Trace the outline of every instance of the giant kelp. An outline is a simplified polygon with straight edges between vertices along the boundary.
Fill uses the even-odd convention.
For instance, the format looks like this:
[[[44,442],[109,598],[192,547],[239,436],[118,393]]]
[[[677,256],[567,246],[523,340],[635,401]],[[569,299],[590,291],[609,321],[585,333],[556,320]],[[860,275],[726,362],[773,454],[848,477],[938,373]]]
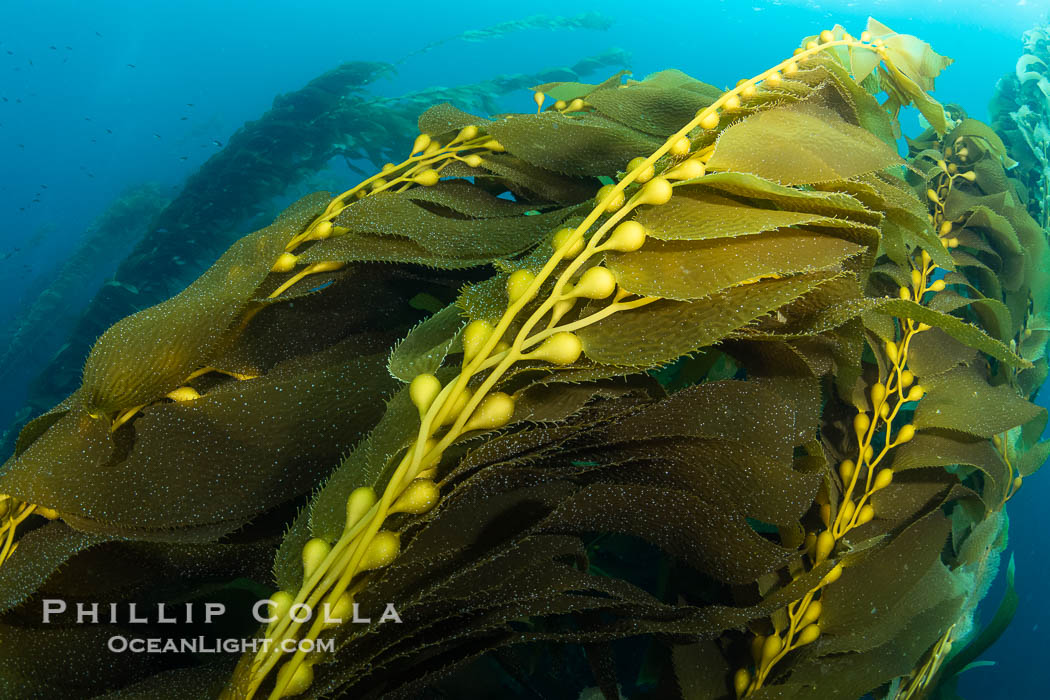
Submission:
[[[632,697],[921,697],[982,642],[971,621],[1004,547],[1004,504],[1047,454],[1038,438],[1047,413],[1029,400],[1045,377],[1046,238],[1009,189],[1001,143],[979,122],[950,119],[926,92],[948,61],[921,41],[872,22],[858,40],[837,27],[805,40],[794,56],[725,92],[673,70],[640,81],[564,82],[537,86],[537,114],[484,118],[441,105],[423,114],[411,154],[336,197],[309,196],[269,227],[240,241],[185,293],[112,327],[96,344],[77,394],[24,430],[18,452],[0,475],[9,541],[19,541],[0,575],[16,594],[4,622],[41,647],[61,643],[83,651],[71,664],[117,698],[576,696],[590,682],[615,699],[630,667]],[[59,563],[75,571],[95,549],[113,557],[111,536],[146,542],[178,566],[187,546],[224,547],[231,529],[256,518],[238,544],[261,545],[294,514],[273,561],[275,618],[255,635],[268,642],[239,658],[135,669],[120,683],[88,670],[103,657],[75,627],[36,637],[25,611],[55,580]],[[906,161],[894,149],[897,110],[914,101],[932,125]],[[299,604],[338,618],[394,601],[405,623],[354,625],[295,615]],[[43,695],[63,688],[21,656],[0,671],[0,681]],[[219,464],[193,461],[205,442],[236,446]],[[336,441],[364,437],[325,470],[315,463]],[[116,575],[97,584],[112,597],[128,582]],[[185,575],[189,598],[207,573]],[[278,641],[332,643],[286,650]]]
[[[1037,26],[1025,32],[1022,37],[1023,51],[1017,62],[1014,73],[1003,76],[999,81],[989,107],[993,127],[1019,165],[1010,172],[1010,177],[1015,180],[1018,193],[1026,204],[1031,215],[1045,228],[1050,224],[1050,212],[1046,206],[1048,177],[1050,173],[1050,49],[1050,26]]]

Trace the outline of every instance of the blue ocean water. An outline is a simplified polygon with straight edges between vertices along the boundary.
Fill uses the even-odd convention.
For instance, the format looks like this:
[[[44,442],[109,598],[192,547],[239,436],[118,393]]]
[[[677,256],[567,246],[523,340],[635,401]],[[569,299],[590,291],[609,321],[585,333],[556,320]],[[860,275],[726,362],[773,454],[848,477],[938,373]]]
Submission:
[[[487,41],[450,41],[398,64],[397,72],[368,87],[377,96],[394,96],[438,85],[450,86],[566,65],[613,47],[629,50],[635,78],[672,66],[715,85],[730,85],[780,60],[802,37],[840,23],[857,35],[870,14],[897,31],[919,35],[956,62],[939,78],[935,97],[962,105],[973,117],[988,119],[987,105],[999,77],[1014,70],[1023,31],[1045,20],[1048,3],[1022,0],[1016,3],[880,1],[864,2],[725,1],[647,3],[610,1],[598,6],[541,0],[499,4],[359,3],[307,0],[295,3],[252,0],[156,2],[5,0],[0,6],[0,292],[0,328],[10,327],[78,243],[89,225],[126,186],[154,181],[164,193],[174,193],[241,125],[267,111],[275,95],[292,90],[349,59],[398,62],[420,48],[464,32],[538,14],[561,16],[597,9],[614,22],[608,30],[520,31]],[[1044,598],[1050,567],[1043,531],[1042,498],[1050,495],[1046,474],[1036,476],[1011,503],[1011,546],[1017,562],[1020,610],[1012,627],[986,657],[996,665],[968,671],[961,687],[966,698],[1042,697],[1045,689],[1041,664],[1050,643],[1050,604]],[[57,344],[27,348],[26,371],[8,370],[0,405],[0,425],[7,425],[22,404],[35,361],[59,351]],[[67,300],[70,310],[90,299],[124,254],[118,250],[97,260],[80,294]],[[532,110],[532,94],[522,91],[503,98],[503,110]],[[341,163],[332,163],[332,174],[350,184],[355,176]],[[992,608],[1003,591],[997,584],[987,599]],[[909,113],[903,126],[914,133],[918,121]]]

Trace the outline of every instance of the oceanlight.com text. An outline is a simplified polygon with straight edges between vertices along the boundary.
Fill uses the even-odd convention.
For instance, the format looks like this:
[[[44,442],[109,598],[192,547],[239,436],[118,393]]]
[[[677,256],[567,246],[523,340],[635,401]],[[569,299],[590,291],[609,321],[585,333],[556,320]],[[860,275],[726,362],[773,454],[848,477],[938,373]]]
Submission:
[[[156,654],[181,653],[207,654],[212,653],[239,653],[267,651],[276,644],[283,653],[323,651],[334,652],[334,639],[310,640],[283,639],[279,644],[269,639],[224,639],[200,637],[183,639],[163,638],[128,638],[119,634],[110,638],[106,647],[114,653]]]

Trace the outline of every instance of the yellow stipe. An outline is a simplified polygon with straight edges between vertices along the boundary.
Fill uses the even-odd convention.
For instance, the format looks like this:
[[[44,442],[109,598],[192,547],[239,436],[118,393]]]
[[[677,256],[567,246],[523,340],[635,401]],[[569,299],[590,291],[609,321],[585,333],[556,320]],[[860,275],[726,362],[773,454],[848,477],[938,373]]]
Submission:
[[[143,404],[138,406],[125,410],[118,414],[116,418],[112,422],[110,428],[110,432],[114,432],[125,423],[137,414],[147,404]]]
[[[6,499],[7,507],[7,517],[0,522],[0,565],[4,564],[13,553],[17,546],[16,533],[18,526],[37,510],[37,505],[21,502],[7,495]]]
[[[270,298],[276,298],[306,277],[310,275],[339,270],[346,264],[335,261],[312,264],[303,269],[280,286],[267,297]]]

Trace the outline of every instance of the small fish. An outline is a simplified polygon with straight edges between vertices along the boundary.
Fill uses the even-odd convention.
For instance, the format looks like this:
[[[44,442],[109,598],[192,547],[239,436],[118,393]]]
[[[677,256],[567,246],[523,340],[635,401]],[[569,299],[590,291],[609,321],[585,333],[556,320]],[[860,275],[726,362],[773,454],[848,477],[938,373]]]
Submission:
[[[43,189],[48,189],[48,186],[46,184],[42,184],[39,186]]]
[[[157,139],[161,139],[161,135],[157,134],[158,133],[153,133],[153,136]]]
[[[91,122],[92,120],[92,118],[85,116],[83,119],[86,121]]]
[[[97,31],[95,31],[95,35],[99,37],[102,37],[103,35]]]
[[[181,156],[180,155],[179,160],[184,161],[188,160],[188,156]]]
[[[7,50],[7,54],[10,55],[14,55],[14,52],[10,50]]]
[[[212,143],[221,148],[223,144],[220,140],[214,139],[212,139]]]
[[[74,47],[68,46],[63,47],[67,50],[72,51]]]
[[[188,117],[184,116],[179,119],[183,121],[189,120],[188,119]]]
[[[111,129],[107,128],[105,130],[107,134],[112,134],[113,132]]]
[[[186,103],[186,106],[190,107],[194,107],[195,106],[194,103]]]
[[[51,50],[57,50],[57,47],[53,45],[50,45],[49,48]]]
[[[9,101],[7,97],[2,97],[2,101],[6,103],[7,102]]]
[[[135,64],[127,63],[126,66],[133,69],[137,67],[136,66]]]

